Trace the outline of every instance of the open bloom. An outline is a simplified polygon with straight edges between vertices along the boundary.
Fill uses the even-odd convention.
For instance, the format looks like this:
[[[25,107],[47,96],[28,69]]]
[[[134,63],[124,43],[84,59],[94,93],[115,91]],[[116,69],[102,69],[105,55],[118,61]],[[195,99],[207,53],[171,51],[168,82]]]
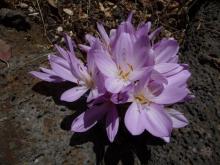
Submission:
[[[45,81],[52,82],[70,81],[76,85],[76,86],[64,92],[61,96],[61,100],[72,102],[78,99],[86,93],[88,93],[87,102],[89,102],[88,109],[77,117],[72,123],[71,130],[77,132],[84,132],[93,127],[99,121],[105,121],[106,132],[110,141],[113,142],[118,131],[120,118],[116,104],[131,104],[126,111],[124,121],[126,127],[132,135],[139,135],[146,130],[155,136],[163,139],[169,143],[172,129],[183,127],[189,123],[182,113],[167,107],[173,104],[185,101],[191,97],[189,89],[187,87],[187,81],[190,76],[187,64],[178,64],[178,58],[179,44],[172,38],[159,40],[157,43],[155,39],[160,32],[161,28],[151,31],[151,23],[149,22],[140,24],[136,29],[131,23],[132,17],[131,13],[127,20],[123,22],[115,29],[110,30],[109,34],[105,31],[104,26],[98,23],[97,27],[100,34],[98,38],[88,34],[85,37],[90,45],[79,45],[80,49],[86,52],[88,60],[84,63],[76,56],[74,50],[76,46],[69,36],[65,37],[68,50],[56,46],[58,54],[49,56],[51,69],[40,68],[41,71],[33,71],[31,74]]]
[[[135,85],[130,99],[132,103],[129,107],[126,113],[124,121],[127,128],[132,135],[137,135],[141,134],[145,130],[149,131],[154,136],[162,138],[167,137],[169,138],[172,130],[172,128],[182,127],[186,125],[188,121],[182,115],[173,109],[171,113],[165,110],[165,105],[168,105],[176,103],[182,100],[188,93],[185,85],[188,78],[189,78],[190,74],[187,70],[185,70],[173,76],[168,78],[168,84],[159,84],[154,81],[150,81],[148,74],[142,79],[140,81],[137,85]]]
[[[61,100],[65,101],[72,102],[78,99],[89,90],[90,90],[90,92],[88,96],[87,101],[90,101],[95,98],[99,96],[99,91],[103,90],[102,89],[102,84],[99,83],[102,78],[102,76],[97,74],[99,74],[99,73],[95,65],[94,60],[92,55],[87,56],[87,66],[79,59],[75,56],[74,48],[75,44],[74,43],[70,38],[70,37],[66,35],[65,37],[67,46],[68,46],[68,50],[64,50],[64,49],[58,46],[56,46],[58,53],[61,56],[53,55],[49,55],[48,59],[49,59],[51,67],[51,69],[41,68],[41,72],[35,71],[29,72],[33,75],[45,81],[52,82],[68,81],[72,82],[77,85],[77,86],[70,89],[64,92],[61,96]]]
[[[112,142],[113,142],[116,135],[118,131],[119,123],[119,118],[116,106],[111,100],[111,95],[108,93],[105,94],[94,101],[93,101],[91,107],[90,105],[89,109],[84,112],[77,117],[72,123],[72,125],[71,130],[75,132],[84,132],[91,128],[100,120],[104,118],[105,118],[106,122],[105,124],[107,135],[111,143]]]

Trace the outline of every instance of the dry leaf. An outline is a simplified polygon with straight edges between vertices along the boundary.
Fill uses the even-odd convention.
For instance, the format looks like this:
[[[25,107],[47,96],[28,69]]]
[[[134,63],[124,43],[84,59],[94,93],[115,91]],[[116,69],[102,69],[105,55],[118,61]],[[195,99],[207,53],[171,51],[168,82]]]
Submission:
[[[47,0],[50,5],[55,8],[57,8],[57,0]]]
[[[7,63],[8,59],[9,60],[11,56],[11,47],[7,44],[6,43],[6,42],[0,39],[0,60]]]

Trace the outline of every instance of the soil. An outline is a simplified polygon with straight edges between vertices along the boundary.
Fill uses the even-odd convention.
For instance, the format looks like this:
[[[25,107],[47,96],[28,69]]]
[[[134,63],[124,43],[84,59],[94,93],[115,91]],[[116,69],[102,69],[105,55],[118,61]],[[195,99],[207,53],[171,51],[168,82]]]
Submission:
[[[21,20],[30,24],[30,29],[25,31],[4,25],[0,25],[0,38],[12,46],[12,57],[9,62],[10,66],[8,67],[0,61],[0,164],[6,165],[41,164],[62,164],[66,165],[73,164],[92,164],[104,162],[106,164],[115,165],[120,159],[122,164],[176,165],[188,164],[193,165],[220,164],[220,125],[219,121],[220,117],[220,44],[220,2],[213,0],[200,2],[189,9],[193,11],[187,14],[189,16],[188,23],[185,19],[175,18],[178,23],[173,30],[166,25],[171,32],[163,31],[164,36],[171,35],[176,37],[182,44],[180,57],[182,62],[189,64],[192,77],[189,82],[190,88],[196,97],[193,101],[175,106],[175,108],[183,112],[191,123],[187,127],[173,131],[171,142],[169,144],[165,144],[147,134],[139,137],[123,136],[125,131],[121,128],[121,132],[118,136],[115,143],[109,144],[104,133],[103,134],[101,125],[97,125],[93,130],[83,134],[73,134],[68,131],[72,120],[78,113],[78,109],[82,110],[86,108],[81,99],[78,103],[67,104],[58,100],[62,91],[69,88],[71,84],[62,84],[56,85],[45,83],[31,77],[28,72],[33,70],[37,70],[39,66],[48,66],[47,54],[51,52],[51,43],[62,43],[62,35],[55,31],[57,27],[62,25],[65,31],[73,31],[72,36],[79,42],[84,42],[81,36],[88,32],[95,33],[95,22],[104,19],[108,29],[112,27],[126,17],[129,9],[133,9],[133,2],[129,1],[121,1],[121,3],[117,3],[119,9],[110,12],[113,16],[109,16],[103,11],[101,15],[96,11],[91,10],[90,15],[91,19],[84,18],[70,22],[71,26],[67,26],[69,20],[77,18],[66,16],[63,23],[58,24],[59,19],[64,18],[63,13],[54,18],[53,8],[46,6],[42,9],[43,14],[48,10],[51,18],[56,20],[53,24],[46,25],[47,36],[44,35],[45,28],[40,17],[30,17]],[[60,10],[64,7],[70,8],[83,6],[84,1],[80,1],[69,7],[70,2],[58,9]],[[144,6],[144,0],[137,2],[136,9],[144,10],[150,6]],[[17,10],[16,1],[13,3],[5,3],[4,6],[13,10]],[[135,17],[138,22],[147,18],[146,14],[139,12],[139,15]],[[29,10],[26,8],[20,11],[24,14],[28,15]],[[103,1],[101,1],[106,9],[110,5]],[[84,6],[82,11],[81,16],[86,13],[86,7]],[[92,3],[91,8],[96,8],[97,3]],[[30,6],[31,2],[27,0],[26,3]],[[116,22],[112,21],[117,17],[119,17]],[[126,2],[126,5],[122,6],[122,2]],[[115,0],[110,2],[116,4]],[[154,21],[155,27],[158,23]],[[155,18],[154,14],[151,19]],[[44,22],[48,23],[49,19]]]

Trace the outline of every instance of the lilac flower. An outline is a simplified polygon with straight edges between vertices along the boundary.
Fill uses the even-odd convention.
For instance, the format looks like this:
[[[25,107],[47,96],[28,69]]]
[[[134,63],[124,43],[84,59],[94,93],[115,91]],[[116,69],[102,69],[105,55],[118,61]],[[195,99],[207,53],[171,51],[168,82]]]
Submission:
[[[89,97],[88,95],[87,101],[92,101],[90,100],[94,99],[100,95],[99,91],[97,90],[101,90],[102,86],[102,84],[98,83],[101,81],[99,81],[102,77],[97,75],[99,74],[99,73],[95,65],[94,60],[92,55],[88,55],[87,58],[87,66],[79,59],[75,56],[74,49],[74,44],[70,37],[66,35],[66,43],[69,49],[70,50],[65,50],[58,46],[56,46],[58,52],[60,56],[53,55],[49,55],[49,59],[51,67],[51,69],[41,68],[41,72],[34,71],[30,72],[32,75],[45,81],[52,82],[69,81],[74,83],[78,85],[64,92],[61,96],[61,100],[65,101],[72,102],[78,99],[89,90],[90,90]]]
[[[72,125],[71,130],[75,132],[84,132],[88,130],[94,126],[97,122],[103,118],[105,118],[106,121],[105,126],[106,124],[106,129],[107,135],[111,143],[112,142],[113,142],[116,135],[118,131],[119,123],[119,118],[117,110],[115,105],[111,100],[111,95],[107,93],[107,94],[104,95],[95,100],[90,107],[90,108],[78,116],[72,123]]]
[[[169,138],[172,130],[172,128],[182,127],[186,125],[187,121],[184,117],[174,110],[170,113],[165,111],[164,106],[176,103],[180,101],[188,95],[188,91],[185,85],[187,80],[190,76],[190,73],[186,70],[185,70],[173,76],[168,78],[168,84],[158,84],[157,82],[149,80],[149,75],[147,75],[135,86],[131,95],[131,99],[132,103],[128,109],[125,116],[125,124],[127,128],[132,135],[138,135],[142,133],[145,129],[153,135],[161,138],[165,137]]]
[[[173,104],[186,101],[193,97],[187,86],[187,81],[190,76],[187,64],[178,64],[178,57],[179,45],[173,38],[163,39],[155,43],[157,37],[161,30],[161,27],[151,32],[151,23],[149,22],[140,24],[136,29],[131,23],[132,17],[132,12],[126,21],[122,22],[117,29],[112,29],[109,34],[105,31],[104,26],[98,23],[97,26],[100,36],[99,38],[93,36],[88,33],[85,37],[89,45],[79,45],[80,49],[86,52],[88,60],[84,63],[76,57],[74,50],[76,46],[69,36],[65,37],[68,49],[66,50],[56,45],[58,54],[49,56],[51,69],[40,68],[40,72],[33,71],[31,74],[45,81],[53,82],[69,81],[77,85],[74,87],[64,92],[61,97],[61,100],[71,102],[78,99],[89,91],[87,99],[88,105],[88,109],[77,117],[72,123],[71,130],[75,132],[84,132],[90,129],[98,122],[104,119],[107,134],[110,141],[113,142],[118,131],[120,117],[118,111],[122,110],[116,108],[116,104],[130,104],[127,110],[122,109],[125,113],[124,123],[128,130],[133,135],[140,135],[146,130],[156,137],[162,138],[166,142],[170,141],[171,132],[173,128],[180,128],[185,126],[189,123],[182,113],[167,107]]]

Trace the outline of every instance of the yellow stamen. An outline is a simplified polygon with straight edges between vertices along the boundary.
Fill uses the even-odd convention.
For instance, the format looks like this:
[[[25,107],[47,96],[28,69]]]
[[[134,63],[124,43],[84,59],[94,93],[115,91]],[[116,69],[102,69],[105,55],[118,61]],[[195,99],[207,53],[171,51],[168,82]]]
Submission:
[[[145,96],[141,94],[137,96],[135,96],[135,98],[139,103],[144,104],[149,104],[150,102],[147,98],[143,97]]]

